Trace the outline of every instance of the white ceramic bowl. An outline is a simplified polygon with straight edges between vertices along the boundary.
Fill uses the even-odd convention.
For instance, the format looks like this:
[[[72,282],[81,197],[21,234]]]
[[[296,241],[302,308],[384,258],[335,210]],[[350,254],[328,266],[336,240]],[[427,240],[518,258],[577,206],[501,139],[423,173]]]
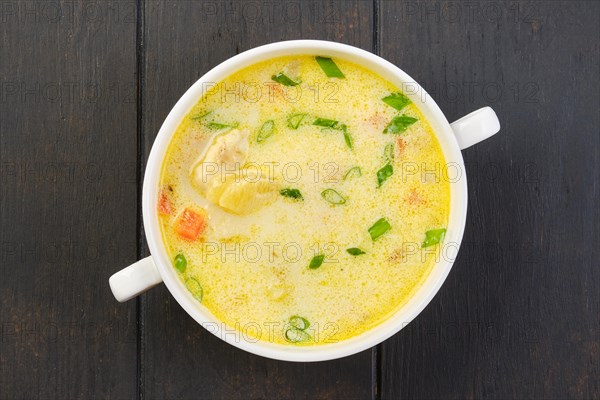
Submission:
[[[498,132],[500,128],[496,115],[490,107],[480,109],[450,124],[435,102],[417,82],[393,64],[367,51],[335,42],[308,40],[298,40],[273,43],[252,49],[230,58],[212,69],[191,86],[175,105],[164,122],[152,147],[145,174],[142,199],[144,224],[147,241],[152,255],[114,274],[110,279],[110,286],[118,301],[126,301],[163,282],[181,306],[201,325],[223,340],[246,351],[269,358],[292,361],[318,361],[334,359],[357,353],[376,345],[398,332],[418,315],[436,294],[449,273],[463,236],[467,210],[467,184],[461,150]],[[451,193],[451,210],[444,245],[444,257],[440,258],[423,284],[405,306],[384,322],[358,336],[335,343],[309,346],[280,345],[256,340],[244,333],[225,326],[212,315],[210,311],[196,301],[178,278],[162,242],[156,205],[158,197],[161,165],[168,145],[180,122],[203,95],[211,83],[219,82],[236,71],[261,61],[276,57],[295,55],[319,55],[348,60],[361,65],[385,78],[399,88],[420,108],[436,134],[443,151],[448,167],[454,170],[450,181]]]

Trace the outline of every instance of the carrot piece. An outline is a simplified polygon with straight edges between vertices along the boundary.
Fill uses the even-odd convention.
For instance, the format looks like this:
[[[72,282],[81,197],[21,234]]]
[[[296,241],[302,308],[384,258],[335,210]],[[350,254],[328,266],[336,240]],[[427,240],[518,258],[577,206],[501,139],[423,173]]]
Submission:
[[[173,205],[171,200],[167,194],[164,190],[161,190],[160,194],[159,195],[158,208],[158,212],[163,215],[171,215],[173,212]]]
[[[190,208],[185,208],[183,212],[180,214],[175,222],[174,228],[176,233],[182,238],[190,240],[195,240],[202,234],[203,234],[207,227],[207,218],[205,213],[203,210],[200,212]]]

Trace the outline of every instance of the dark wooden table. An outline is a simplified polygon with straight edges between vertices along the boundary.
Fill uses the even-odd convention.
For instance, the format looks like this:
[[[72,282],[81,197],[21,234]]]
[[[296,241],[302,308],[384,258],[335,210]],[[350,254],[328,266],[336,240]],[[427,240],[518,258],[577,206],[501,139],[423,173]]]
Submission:
[[[298,399],[495,398],[599,398],[600,356],[600,214],[599,49],[600,3],[596,1],[298,1],[0,1],[0,323],[0,399],[184,399],[291,398]],[[464,152],[469,176],[470,205],[464,246],[447,282],[425,311],[405,329],[376,348],[336,361],[307,364],[279,362],[255,356],[229,346],[198,326],[178,305],[162,286],[124,305],[114,301],[106,281],[113,272],[148,254],[141,222],[140,191],[145,162],[158,128],[175,102],[192,83],[216,64],[242,51],[269,42],[298,38],[331,39],[367,49],[395,63],[424,85],[451,121],[483,105],[491,105],[501,118],[502,133]]]

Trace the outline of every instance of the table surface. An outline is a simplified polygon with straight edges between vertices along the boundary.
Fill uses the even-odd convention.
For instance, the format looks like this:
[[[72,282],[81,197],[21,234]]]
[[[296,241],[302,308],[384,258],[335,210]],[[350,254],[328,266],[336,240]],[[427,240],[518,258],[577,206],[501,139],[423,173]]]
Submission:
[[[1,245],[0,312],[0,399],[92,398],[141,399],[207,398],[381,399],[418,398],[599,398],[600,355],[599,158],[599,50],[600,2],[596,1],[337,1],[22,1],[0,1],[0,241]],[[211,67],[242,51],[268,42],[302,38],[327,39],[358,46],[388,59],[424,85],[451,121],[488,104],[500,115],[501,133],[463,152],[469,177],[469,209],[464,244],[448,280],[431,303],[409,326],[379,346],[342,360],[309,364],[274,361],[246,353],[222,342],[197,325],[161,286],[128,303],[118,304],[106,284],[111,273],[148,254],[141,222],[141,179],[152,142],[165,116],[184,91]]]

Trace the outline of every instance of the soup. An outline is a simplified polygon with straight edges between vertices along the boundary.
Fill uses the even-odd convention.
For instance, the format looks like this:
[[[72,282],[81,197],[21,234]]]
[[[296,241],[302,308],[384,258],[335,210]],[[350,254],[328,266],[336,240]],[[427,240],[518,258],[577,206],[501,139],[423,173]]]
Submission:
[[[345,60],[310,55],[274,58],[240,70],[219,83],[207,85],[207,92],[179,124],[168,148],[161,170],[158,209],[163,240],[177,273],[192,295],[231,331],[242,333],[246,339],[293,345],[316,345],[341,341],[368,331],[399,310],[424,282],[439,257],[448,219],[450,189],[443,154],[433,131],[417,107],[398,88],[371,71]]]

